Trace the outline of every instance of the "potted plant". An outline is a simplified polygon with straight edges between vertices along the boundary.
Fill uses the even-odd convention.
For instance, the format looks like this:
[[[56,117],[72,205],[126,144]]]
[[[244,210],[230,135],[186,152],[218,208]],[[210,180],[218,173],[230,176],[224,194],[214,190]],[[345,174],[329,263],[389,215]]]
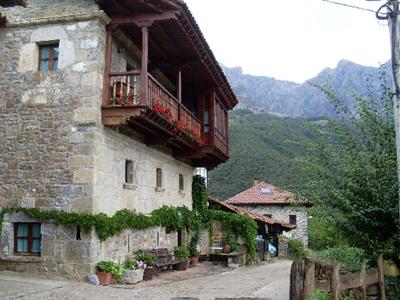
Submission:
[[[125,271],[124,272],[121,281],[121,283],[126,284],[134,284],[143,280],[144,274],[144,269],[146,268],[146,264],[142,261],[132,260],[133,259],[129,259],[125,262],[124,267]]]
[[[189,258],[190,254],[188,248],[185,246],[177,246],[179,247],[175,247],[174,252],[175,258],[180,262],[174,265],[174,269],[179,271],[183,271],[187,270],[189,262]]]
[[[99,279],[99,284],[104,285],[108,285],[112,283],[114,278],[115,281],[119,281],[122,277],[123,269],[117,262],[109,261],[100,261],[100,262],[96,264],[97,273],[98,281]]]
[[[156,261],[156,256],[150,253],[147,253],[141,250],[139,250],[134,252],[134,259],[135,259],[142,265],[139,267],[143,268],[144,272],[143,280],[148,281],[146,280],[151,280],[156,271],[154,267],[154,265]]]
[[[189,249],[190,257],[190,265],[194,266],[198,264],[200,252],[199,246],[197,245],[190,245]]]
[[[237,251],[238,247],[235,236],[232,234],[226,234],[223,238],[224,248],[224,250],[223,248],[224,253],[228,253],[232,252]]]

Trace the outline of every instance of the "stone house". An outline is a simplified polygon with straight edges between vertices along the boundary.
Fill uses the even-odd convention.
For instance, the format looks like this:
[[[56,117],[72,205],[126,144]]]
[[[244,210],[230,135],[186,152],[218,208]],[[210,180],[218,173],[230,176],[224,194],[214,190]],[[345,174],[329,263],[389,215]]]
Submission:
[[[309,206],[309,202],[300,201],[296,200],[294,194],[290,192],[280,190],[275,186],[256,179],[255,179],[252,187],[224,201],[225,203],[236,206],[249,212],[275,219],[285,224],[295,225],[295,228],[291,229],[290,231],[286,230],[279,232],[291,238],[296,238],[301,240],[307,248],[308,242],[308,219],[307,206]]]
[[[228,123],[227,112],[237,104],[237,100],[186,4],[179,0],[25,0],[0,0],[0,207],[22,207],[113,215],[117,210],[128,209],[147,214],[163,205],[192,207],[191,185],[195,167],[213,168],[228,159]],[[41,272],[76,277],[82,277],[93,271],[96,263],[104,259],[120,259],[138,248],[167,247],[171,249],[178,243],[178,233],[159,228],[143,230],[125,230],[118,235],[101,243],[95,231],[85,232],[74,226],[59,225],[29,218],[20,212],[4,215],[0,240],[0,269]]]

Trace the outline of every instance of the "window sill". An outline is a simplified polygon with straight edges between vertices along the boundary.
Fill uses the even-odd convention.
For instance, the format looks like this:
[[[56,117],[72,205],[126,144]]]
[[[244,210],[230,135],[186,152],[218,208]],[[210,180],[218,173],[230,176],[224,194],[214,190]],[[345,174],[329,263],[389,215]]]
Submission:
[[[0,256],[0,260],[12,262],[40,262],[44,261],[44,258],[42,256],[38,256],[18,255],[15,255],[11,256]]]
[[[137,185],[128,183],[124,183],[123,186],[124,189],[132,190],[136,190],[137,189]]]
[[[159,192],[160,193],[165,192],[165,189],[163,188],[155,187],[155,192]]]

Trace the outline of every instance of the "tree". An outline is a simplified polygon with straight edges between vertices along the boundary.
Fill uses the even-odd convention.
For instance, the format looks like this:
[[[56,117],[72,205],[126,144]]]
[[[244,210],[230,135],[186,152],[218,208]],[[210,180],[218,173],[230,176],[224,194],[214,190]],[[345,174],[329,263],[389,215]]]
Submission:
[[[375,95],[372,91],[367,99],[361,98],[357,94],[351,93],[355,100],[355,110],[345,107],[332,89],[325,86],[318,86],[328,97],[335,106],[338,116],[338,120],[329,120],[323,125],[312,125],[317,138],[307,144],[308,156],[302,161],[305,171],[318,177],[309,182],[301,191],[306,191],[305,196],[324,208],[326,212],[333,216],[337,227],[344,235],[350,245],[364,249],[368,255],[372,257],[382,253],[399,265],[399,245],[398,192],[395,128],[390,89],[385,76],[381,73],[381,95]]]

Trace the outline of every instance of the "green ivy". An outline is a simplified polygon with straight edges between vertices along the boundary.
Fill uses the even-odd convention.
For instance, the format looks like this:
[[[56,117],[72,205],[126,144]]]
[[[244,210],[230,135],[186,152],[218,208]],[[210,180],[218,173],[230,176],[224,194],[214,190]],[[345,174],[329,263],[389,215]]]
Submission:
[[[236,236],[234,237],[242,236],[246,243],[247,249],[249,254],[252,259],[256,257],[255,239],[257,231],[257,225],[252,219],[238,214],[221,211],[209,210],[207,203],[208,197],[204,180],[201,176],[194,176],[192,189],[193,205],[193,210],[183,207],[176,207],[164,206],[147,215],[126,209],[118,211],[112,216],[108,216],[104,213],[94,214],[48,210],[44,211],[36,208],[4,207],[0,209],[0,223],[2,225],[5,213],[14,213],[21,212],[29,217],[45,221],[52,221],[60,225],[76,225],[85,230],[95,229],[100,240],[104,241],[108,238],[116,235],[124,229],[145,229],[157,226],[162,226],[171,230],[176,231],[185,229],[193,233],[192,238],[196,240],[188,242],[197,245],[200,229],[205,228],[210,228],[212,220],[217,220],[221,222],[224,229]]]

